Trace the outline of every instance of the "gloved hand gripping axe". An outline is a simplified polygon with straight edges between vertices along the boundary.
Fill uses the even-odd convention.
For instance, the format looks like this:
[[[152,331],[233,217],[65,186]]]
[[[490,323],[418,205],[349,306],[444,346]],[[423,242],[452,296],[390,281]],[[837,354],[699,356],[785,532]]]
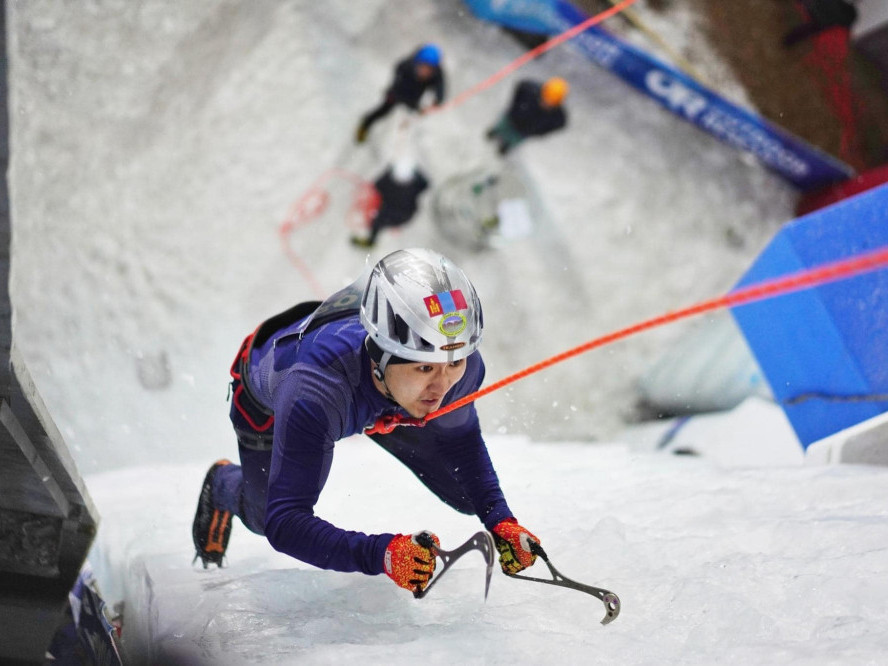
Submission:
[[[427,531],[416,535],[417,544],[429,549],[443,561],[443,568],[438,571],[424,590],[414,590],[414,597],[418,599],[424,597],[440,578],[451,566],[454,562],[467,553],[473,550],[481,551],[486,563],[485,601],[488,593],[495,559],[494,555],[496,551],[492,536],[487,531],[481,531],[474,535],[462,545],[452,550],[445,550],[436,545]]]

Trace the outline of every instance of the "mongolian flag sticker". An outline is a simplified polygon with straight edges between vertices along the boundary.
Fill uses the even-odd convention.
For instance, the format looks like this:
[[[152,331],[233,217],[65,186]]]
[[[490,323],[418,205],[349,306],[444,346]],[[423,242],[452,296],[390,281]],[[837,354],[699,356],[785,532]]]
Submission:
[[[441,292],[425,298],[424,302],[430,317],[442,316],[445,313],[452,313],[457,310],[464,310],[468,307],[461,290],[458,289],[446,292]]]
[[[437,327],[445,336],[452,337],[458,336],[467,326],[466,317],[458,310],[467,310],[468,306],[461,290],[458,289],[446,292],[441,292],[425,298],[424,302],[430,317],[441,317]]]

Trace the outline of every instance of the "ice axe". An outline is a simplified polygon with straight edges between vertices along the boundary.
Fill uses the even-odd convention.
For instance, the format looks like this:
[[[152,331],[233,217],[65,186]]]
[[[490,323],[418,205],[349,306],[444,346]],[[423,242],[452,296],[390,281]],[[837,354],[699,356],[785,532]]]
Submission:
[[[618,596],[608,590],[576,582],[564,576],[553,566],[541,545],[531,539],[530,544],[531,552],[541,557],[547,566],[552,576],[551,580],[516,574],[505,574],[512,578],[548,584],[574,589],[594,596],[601,600],[605,607],[605,616],[601,622],[604,626],[619,617],[621,606]]]
[[[419,545],[429,549],[434,554],[443,560],[443,568],[434,577],[424,590],[415,589],[413,593],[415,598],[419,599],[424,597],[455,561],[470,551],[476,550],[482,553],[486,564],[485,601],[488,593],[493,570],[495,548],[492,537],[487,531],[479,531],[463,544],[452,550],[445,550],[435,544],[430,533],[421,531],[416,537],[416,541]]]

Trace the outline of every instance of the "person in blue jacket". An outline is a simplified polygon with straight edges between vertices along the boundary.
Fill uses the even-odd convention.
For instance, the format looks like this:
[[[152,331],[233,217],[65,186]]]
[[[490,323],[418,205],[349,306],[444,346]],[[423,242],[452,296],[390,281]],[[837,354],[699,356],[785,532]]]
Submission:
[[[442,68],[440,48],[434,44],[425,44],[418,48],[414,53],[398,62],[395,67],[393,81],[386,90],[382,102],[376,107],[364,115],[356,132],[356,142],[360,144],[364,142],[372,125],[392,111],[399,103],[414,111],[418,111],[423,94],[428,90],[434,91],[435,104],[441,104],[445,95],[445,76]]]
[[[368,534],[342,529],[315,515],[314,508],[325,485],[338,440],[364,431],[391,417],[422,419],[443,406],[477,390],[484,377],[484,364],[478,351],[483,327],[481,306],[474,287],[462,271],[444,256],[427,249],[407,249],[388,254],[362,279],[321,302],[302,303],[264,322],[244,342],[232,367],[232,403],[230,415],[238,441],[240,465],[222,459],[211,466],[203,482],[192,529],[197,561],[222,566],[234,515],[250,530],[265,537],[275,549],[319,568],[376,575],[385,572],[397,585],[413,591],[426,588],[435,569],[434,545],[407,533]],[[504,572],[514,573],[536,561],[529,542],[540,540],[517,522],[505,499],[482,436],[473,402],[417,427],[400,427],[370,435],[377,444],[407,466],[432,493],[457,511],[476,515],[494,535]]]

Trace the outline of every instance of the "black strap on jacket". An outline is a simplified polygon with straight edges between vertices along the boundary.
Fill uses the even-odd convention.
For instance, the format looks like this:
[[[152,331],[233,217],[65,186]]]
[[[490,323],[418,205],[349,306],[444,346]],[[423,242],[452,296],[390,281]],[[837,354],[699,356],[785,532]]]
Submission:
[[[330,296],[324,301],[308,301],[300,303],[264,321],[249,335],[244,339],[231,367],[230,373],[233,379],[240,383],[235,390],[234,400],[236,408],[250,423],[256,430],[265,431],[273,425],[273,411],[262,403],[252,392],[246,379],[252,350],[255,346],[264,344],[278,332],[301,320],[306,320],[292,335],[298,335],[300,339],[310,332],[332,321],[346,318],[359,313],[361,296],[363,292],[363,278],[358,280]],[[250,417],[239,401],[241,392],[245,394],[256,408],[268,417],[265,422],[260,424]]]

